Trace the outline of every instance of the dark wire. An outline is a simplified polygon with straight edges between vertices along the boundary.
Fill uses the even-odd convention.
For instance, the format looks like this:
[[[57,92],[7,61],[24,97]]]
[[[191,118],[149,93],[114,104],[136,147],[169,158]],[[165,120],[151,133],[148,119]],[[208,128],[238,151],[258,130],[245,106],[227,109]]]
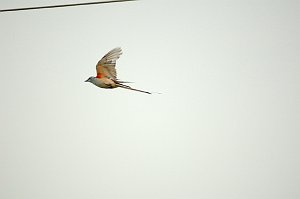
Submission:
[[[90,5],[98,4],[113,3],[121,2],[134,1],[138,1],[136,0],[114,0],[110,1],[106,1],[96,2],[78,3],[72,4],[54,5],[48,6],[30,7],[22,8],[6,9],[0,10],[0,12],[4,12],[19,11],[27,10],[42,9],[56,8],[65,7],[77,6]]]

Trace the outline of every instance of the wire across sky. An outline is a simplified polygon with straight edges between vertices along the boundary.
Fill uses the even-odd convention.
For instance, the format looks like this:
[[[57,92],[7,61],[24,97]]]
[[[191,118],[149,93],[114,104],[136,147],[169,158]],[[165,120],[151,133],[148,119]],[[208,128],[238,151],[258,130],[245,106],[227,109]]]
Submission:
[[[45,6],[31,7],[16,8],[8,9],[1,9],[0,12],[5,12],[22,11],[29,10],[46,9],[54,8],[69,7],[81,6],[90,5],[102,4],[113,3],[123,2],[134,1],[138,1],[136,0],[113,0],[109,1],[102,1],[94,2],[78,3],[70,4],[52,5]]]

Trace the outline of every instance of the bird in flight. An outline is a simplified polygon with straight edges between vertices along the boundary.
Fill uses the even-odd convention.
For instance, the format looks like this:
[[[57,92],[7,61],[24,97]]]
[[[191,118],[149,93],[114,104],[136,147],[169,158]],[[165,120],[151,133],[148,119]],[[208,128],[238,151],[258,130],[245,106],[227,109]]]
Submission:
[[[124,84],[125,83],[129,83],[127,82],[121,81],[117,79],[116,66],[116,60],[119,59],[119,58],[122,53],[122,52],[121,48],[115,48],[110,51],[98,62],[96,66],[97,76],[95,77],[90,77],[84,82],[89,82],[101,88],[109,89],[118,88],[118,87],[131,90],[149,94],[153,94],[150,92],[137,89],[136,89]]]

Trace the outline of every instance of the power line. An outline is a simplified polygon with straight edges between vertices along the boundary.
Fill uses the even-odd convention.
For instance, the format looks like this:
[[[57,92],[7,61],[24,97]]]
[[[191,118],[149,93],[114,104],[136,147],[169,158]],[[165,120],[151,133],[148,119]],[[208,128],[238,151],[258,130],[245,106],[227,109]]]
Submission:
[[[101,4],[114,3],[121,2],[134,1],[138,1],[136,0],[113,0],[109,1],[94,2],[80,3],[71,4],[55,5],[44,6],[34,7],[30,7],[20,8],[6,9],[0,10],[0,12],[5,12],[20,11],[29,10],[44,9],[57,8],[64,7],[79,6],[90,5]]]

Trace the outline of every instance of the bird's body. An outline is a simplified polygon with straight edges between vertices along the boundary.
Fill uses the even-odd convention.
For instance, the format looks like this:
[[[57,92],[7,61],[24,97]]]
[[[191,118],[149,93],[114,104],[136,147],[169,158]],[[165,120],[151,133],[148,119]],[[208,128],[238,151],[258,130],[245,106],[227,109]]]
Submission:
[[[151,94],[150,92],[146,91],[144,91],[132,88],[131,87],[124,84],[122,84],[126,82],[119,81],[117,78],[117,75],[115,67],[116,63],[116,60],[121,56],[122,52],[121,48],[115,48],[107,53],[97,64],[96,66],[97,76],[95,77],[91,77],[86,80],[86,82],[90,82],[95,85],[101,88],[103,88],[110,89],[119,87],[144,93]]]
[[[115,88],[117,87],[116,84],[113,80],[106,78],[99,78],[95,77],[91,79],[90,82],[97,86],[101,88]]]

